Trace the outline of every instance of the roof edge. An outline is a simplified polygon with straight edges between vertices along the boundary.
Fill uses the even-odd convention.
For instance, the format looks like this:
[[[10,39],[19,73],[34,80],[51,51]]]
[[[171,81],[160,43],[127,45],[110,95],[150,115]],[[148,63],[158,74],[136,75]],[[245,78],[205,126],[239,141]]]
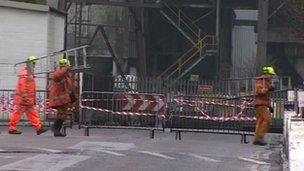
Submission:
[[[37,11],[44,12],[49,12],[50,10],[49,6],[45,5],[35,4],[30,3],[18,2],[9,1],[5,0],[6,1],[0,1],[0,7],[4,7],[11,8],[27,10]]]

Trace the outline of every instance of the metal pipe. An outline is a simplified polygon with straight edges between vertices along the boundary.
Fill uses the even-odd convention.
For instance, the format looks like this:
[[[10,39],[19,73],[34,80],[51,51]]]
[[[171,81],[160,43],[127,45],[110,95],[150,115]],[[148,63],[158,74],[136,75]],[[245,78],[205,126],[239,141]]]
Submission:
[[[76,45],[77,39],[77,24],[75,24],[74,27],[74,47],[78,46]],[[78,13],[78,5],[76,2],[75,7],[75,23],[77,23]]]
[[[64,11],[66,12],[65,17],[65,21],[64,36],[64,49],[67,49],[67,36],[68,32],[67,34],[68,30],[67,28],[68,26],[68,12],[67,3],[68,2],[64,1]]]
[[[221,13],[220,9],[221,11],[220,4],[220,0],[217,0],[216,13],[216,32],[217,42],[219,45],[220,38],[219,40],[220,32],[220,17]],[[218,45],[217,52],[219,53],[219,47]]]
[[[79,11],[80,10],[79,14],[80,12],[79,17],[79,26],[78,41],[77,46],[81,46],[81,44],[82,40],[81,42],[82,34],[82,15],[83,5],[81,2],[80,7]]]

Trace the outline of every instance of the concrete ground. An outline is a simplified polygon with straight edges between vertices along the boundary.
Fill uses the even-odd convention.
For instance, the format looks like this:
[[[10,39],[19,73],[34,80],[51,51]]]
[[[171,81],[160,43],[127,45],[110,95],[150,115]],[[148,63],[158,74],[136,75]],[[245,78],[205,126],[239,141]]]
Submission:
[[[60,137],[53,137],[50,131],[44,134],[37,136],[31,127],[20,127],[23,135],[10,135],[6,133],[6,128],[1,126],[0,143],[0,170],[22,170],[79,171],[85,170],[92,171],[189,171],[269,171],[278,171],[282,170],[280,135],[271,135],[269,139],[272,144],[264,147],[256,146],[250,144],[241,144],[240,136],[232,135],[221,135],[197,133],[182,133],[182,140],[175,140],[175,134],[166,132],[156,132],[155,139],[149,139],[149,131],[125,130],[119,130],[91,129],[89,137],[83,136],[85,130],[73,129],[68,129],[68,136],[64,138]]]

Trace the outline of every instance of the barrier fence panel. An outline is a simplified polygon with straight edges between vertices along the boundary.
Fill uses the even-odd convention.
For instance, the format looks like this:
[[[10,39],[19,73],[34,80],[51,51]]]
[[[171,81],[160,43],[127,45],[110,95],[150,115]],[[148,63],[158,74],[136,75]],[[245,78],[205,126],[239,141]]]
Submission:
[[[2,124],[7,125],[9,121],[14,110],[14,102],[13,104],[14,94],[15,90],[3,89],[1,90],[0,91],[0,119]],[[46,106],[46,91],[42,90],[38,90],[36,94],[37,100],[37,106],[36,106],[40,114],[40,117],[41,121],[47,122],[48,120],[49,115],[47,114],[52,114],[52,113]],[[26,114],[24,114],[21,120],[21,122],[27,121],[27,117]]]
[[[124,126],[129,128],[134,127],[140,128],[147,127],[151,128],[157,122],[161,120],[172,130],[177,132],[176,136],[180,136],[180,132],[187,131],[194,131],[242,135],[242,141],[246,142],[246,135],[253,135],[255,129],[256,117],[255,111],[253,107],[253,101],[255,89],[255,82],[257,78],[241,78],[221,80],[203,80],[199,81],[187,80],[179,80],[169,79],[165,81],[151,78],[138,78],[134,76],[127,76],[127,80],[129,85],[135,93],[129,93],[120,77],[114,78],[113,87],[114,92],[107,93],[103,92],[87,92],[83,94],[82,108],[83,114],[83,125],[87,127],[102,126],[120,127]],[[272,126],[270,132],[282,132],[283,120],[284,105],[287,104],[287,89],[291,89],[291,82],[289,77],[278,77],[272,80],[276,90],[272,95],[272,105],[274,109]],[[155,111],[148,112],[142,110],[138,110],[145,100],[149,101],[149,97],[142,98],[135,96],[144,95],[140,93],[150,93],[148,94],[158,93],[168,100],[166,105],[168,108],[169,113],[159,111],[162,117],[156,117]],[[132,99],[126,104],[127,99]],[[96,102],[92,97],[96,98]],[[103,103],[97,101],[104,101]]]
[[[219,96],[213,97],[201,95],[194,96],[178,95],[173,97],[172,103],[170,105],[170,114],[169,116],[171,124],[170,123],[171,130],[176,132],[176,138],[181,139],[181,132],[201,132],[227,134],[236,134],[241,135],[241,141],[245,143],[246,141],[246,135],[253,135],[255,129],[256,115],[253,105],[253,96],[241,97],[235,97]],[[273,120],[270,132],[278,133],[282,133],[283,127],[283,119],[284,105],[289,103],[287,100],[287,90],[279,91],[272,93],[272,106],[274,107],[274,111],[272,115]]]
[[[166,99],[164,95],[160,94],[129,93],[119,92],[110,92],[88,91],[84,91],[81,96],[81,118],[80,127],[85,128],[85,135],[89,137],[89,128],[118,128],[141,129],[146,129],[151,130],[151,138],[155,137],[154,136],[154,130],[158,129],[159,127],[164,128],[164,114],[166,110]]]
[[[272,132],[279,132],[281,133],[283,129],[283,121],[284,113],[285,111],[284,106],[288,105],[292,105],[295,103],[293,102],[288,101],[288,90],[283,90],[281,91],[276,91],[271,94],[271,105],[274,109],[274,111],[272,114],[273,121],[272,122]]]
[[[212,133],[235,134],[241,134],[239,135],[251,134],[244,129],[244,125],[249,125],[254,124],[256,118],[251,106],[251,102],[244,99],[239,99],[229,100],[225,97],[192,96],[184,96],[174,96],[174,101],[172,105],[173,109],[174,109],[170,115],[171,125],[172,131],[176,131],[176,139],[178,135],[180,140],[181,136],[181,132],[187,131],[194,132],[208,132]]]

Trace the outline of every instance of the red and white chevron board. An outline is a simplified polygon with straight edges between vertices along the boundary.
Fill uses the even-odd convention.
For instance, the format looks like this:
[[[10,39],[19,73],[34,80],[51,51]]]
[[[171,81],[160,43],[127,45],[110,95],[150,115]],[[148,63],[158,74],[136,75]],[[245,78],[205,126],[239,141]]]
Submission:
[[[164,112],[166,108],[165,96],[161,95],[150,95],[132,94],[128,94],[124,95],[125,100],[123,100],[123,110],[126,111],[131,111],[135,112],[140,111],[160,112]]]

